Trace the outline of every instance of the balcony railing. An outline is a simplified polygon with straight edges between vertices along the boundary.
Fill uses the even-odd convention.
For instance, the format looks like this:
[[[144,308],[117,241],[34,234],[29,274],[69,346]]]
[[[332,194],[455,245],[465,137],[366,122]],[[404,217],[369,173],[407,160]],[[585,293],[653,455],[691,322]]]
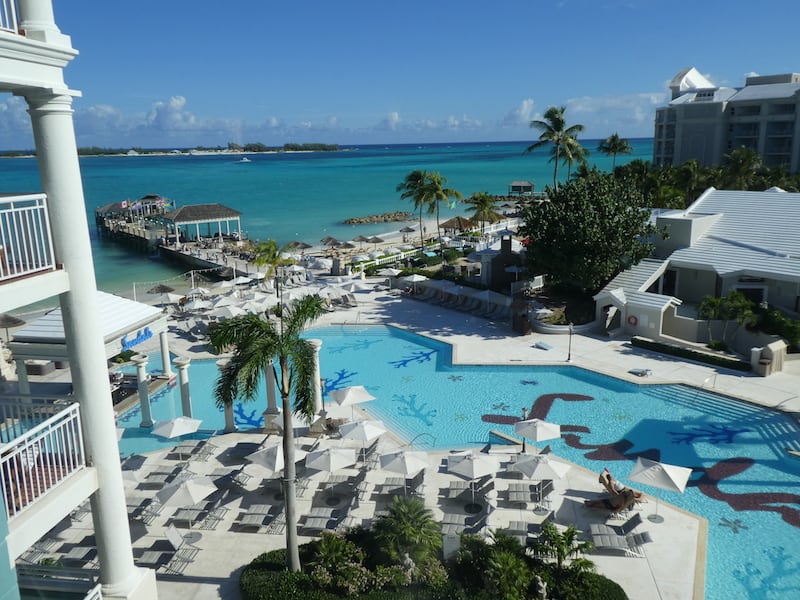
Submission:
[[[0,30],[10,31],[16,33],[18,32],[18,13],[16,0],[0,0]]]
[[[9,521],[27,509],[37,500],[71,475],[86,466],[78,403],[62,399],[46,398],[17,397],[0,399],[0,473],[3,483],[2,491]]]
[[[48,214],[46,204],[46,197],[42,194],[32,195],[0,196],[0,282],[47,270],[55,270],[56,266]]]

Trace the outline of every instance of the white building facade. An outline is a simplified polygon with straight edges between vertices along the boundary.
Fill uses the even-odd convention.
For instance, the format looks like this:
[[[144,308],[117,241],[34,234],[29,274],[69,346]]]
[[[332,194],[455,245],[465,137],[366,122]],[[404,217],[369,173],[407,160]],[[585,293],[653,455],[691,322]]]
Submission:
[[[74,393],[62,398],[43,398],[9,389],[0,398],[3,426],[0,430],[3,511],[0,517],[0,600],[20,598],[15,565],[51,529],[89,499],[95,532],[99,569],[99,586],[91,597],[141,599],[157,598],[154,572],[134,565],[102,332],[96,318],[98,301],[72,115],[72,99],[80,94],[66,86],[62,72],[77,54],[69,37],[61,33],[55,22],[52,0],[13,0],[0,4],[0,91],[24,98],[28,105],[42,189],[23,194],[0,194],[0,314],[43,300],[57,298],[61,307]]]
[[[767,166],[787,165],[792,174],[800,171],[800,73],[748,77],[743,88],[738,89],[716,86],[691,67],[680,72],[670,81],[671,101],[667,106],[657,109],[655,118],[653,162],[657,165],[679,165],[694,158],[703,166],[723,165],[725,155],[740,147],[750,148],[759,153]]]

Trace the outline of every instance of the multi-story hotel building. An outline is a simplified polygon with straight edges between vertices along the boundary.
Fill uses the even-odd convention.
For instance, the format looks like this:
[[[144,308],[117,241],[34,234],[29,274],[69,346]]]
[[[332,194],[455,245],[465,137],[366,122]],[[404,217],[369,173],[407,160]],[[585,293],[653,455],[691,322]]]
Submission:
[[[67,360],[71,373],[73,393],[62,397],[39,397],[14,386],[4,385],[0,399],[0,459],[3,504],[0,519],[0,600],[18,600],[21,558],[31,555],[43,536],[82,505],[89,505],[94,527],[99,577],[90,597],[148,599],[157,597],[154,571],[135,566],[131,542],[103,337],[98,317],[98,301],[72,115],[72,101],[79,94],[65,84],[63,71],[78,53],[55,23],[52,0],[11,0],[0,2],[0,91],[23,98],[27,104],[35,146],[41,189],[24,193],[0,193],[0,314],[48,299],[57,299],[62,311]],[[28,561],[34,572],[38,566],[35,560]]]
[[[706,167],[724,164],[724,156],[739,147],[748,147],[758,152],[767,166],[787,165],[792,174],[800,171],[800,73],[776,75],[746,77],[744,88],[717,87],[692,67],[679,73],[670,81],[671,99],[669,105],[656,110],[654,137],[654,164],[659,165],[678,165],[694,158]]]

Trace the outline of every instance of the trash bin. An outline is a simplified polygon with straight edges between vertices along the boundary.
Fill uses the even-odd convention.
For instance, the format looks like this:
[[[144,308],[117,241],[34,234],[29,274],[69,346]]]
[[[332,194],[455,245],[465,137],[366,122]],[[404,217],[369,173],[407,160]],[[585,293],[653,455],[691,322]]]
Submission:
[[[768,359],[759,359],[756,369],[756,373],[761,376],[767,376],[771,374],[772,368],[772,361]]]

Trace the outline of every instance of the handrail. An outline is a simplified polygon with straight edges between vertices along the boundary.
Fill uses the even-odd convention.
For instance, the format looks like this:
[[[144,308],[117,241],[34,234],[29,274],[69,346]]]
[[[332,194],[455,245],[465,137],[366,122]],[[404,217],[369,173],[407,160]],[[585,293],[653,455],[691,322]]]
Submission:
[[[3,484],[2,492],[9,521],[21,513],[41,497],[73,473],[83,469],[86,465],[78,402],[71,401],[48,401],[30,398],[0,401],[0,415],[2,422],[0,429],[4,443],[0,448],[0,472]]]
[[[0,282],[47,270],[55,270],[56,266],[46,199],[44,194],[31,194],[0,197]]]

